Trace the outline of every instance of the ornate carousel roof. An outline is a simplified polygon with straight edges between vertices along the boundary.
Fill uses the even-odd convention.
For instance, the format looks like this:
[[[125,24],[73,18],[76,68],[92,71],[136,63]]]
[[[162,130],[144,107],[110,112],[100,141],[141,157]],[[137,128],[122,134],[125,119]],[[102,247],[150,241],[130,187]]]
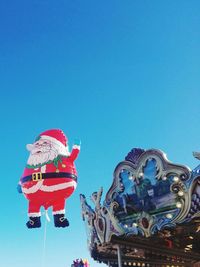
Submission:
[[[114,172],[112,185],[106,194],[105,200],[101,203],[103,189],[93,193],[91,199],[94,204],[94,209],[88,204],[84,195],[80,195],[81,201],[83,219],[86,227],[88,247],[93,258],[99,262],[103,262],[111,266],[158,266],[162,267],[173,266],[186,266],[191,267],[200,260],[200,165],[193,170],[185,166],[171,163],[162,151],[154,149],[146,150],[135,148],[129,152],[124,161],[120,162],[116,167]],[[199,153],[194,153],[195,157],[199,158]]]

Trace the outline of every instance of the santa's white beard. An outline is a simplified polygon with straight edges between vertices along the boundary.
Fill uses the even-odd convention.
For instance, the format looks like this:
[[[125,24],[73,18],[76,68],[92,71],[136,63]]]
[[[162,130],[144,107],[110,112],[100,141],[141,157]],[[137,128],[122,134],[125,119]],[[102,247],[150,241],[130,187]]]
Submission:
[[[33,165],[35,166],[40,164],[41,165],[42,165],[50,161],[53,161],[58,155],[59,154],[55,151],[51,150],[50,151],[32,154],[30,154],[30,155],[27,162],[28,165]]]
[[[28,165],[32,165],[34,166],[39,165],[43,165],[48,162],[51,161],[52,161],[59,155],[65,156],[69,156],[70,154],[68,148],[69,147],[60,146],[52,142],[51,143],[47,143],[45,146],[44,144],[38,145],[33,144],[33,147],[31,148],[31,152],[27,162]]]

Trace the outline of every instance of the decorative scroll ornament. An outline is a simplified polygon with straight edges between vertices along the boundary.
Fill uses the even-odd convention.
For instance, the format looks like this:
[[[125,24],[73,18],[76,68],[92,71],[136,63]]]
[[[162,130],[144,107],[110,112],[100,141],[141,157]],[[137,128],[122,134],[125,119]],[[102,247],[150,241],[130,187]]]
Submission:
[[[118,164],[114,171],[112,184],[106,195],[103,205],[100,203],[103,189],[98,192],[93,193],[91,199],[95,206],[94,211],[86,202],[85,197],[81,196],[82,212],[85,218],[87,217],[88,226],[94,242],[92,246],[100,244],[104,244],[111,241],[112,236],[134,235],[140,237],[151,237],[162,232],[166,229],[170,229],[189,221],[200,217],[200,165],[192,171],[186,166],[171,163],[163,152],[155,149],[145,150],[139,148],[135,148],[130,151],[123,161]]]

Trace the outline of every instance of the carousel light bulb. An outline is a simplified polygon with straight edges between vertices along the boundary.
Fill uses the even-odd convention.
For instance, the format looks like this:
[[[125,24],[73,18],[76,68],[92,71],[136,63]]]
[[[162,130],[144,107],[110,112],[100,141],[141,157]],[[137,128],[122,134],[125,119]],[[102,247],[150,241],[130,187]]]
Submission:
[[[169,213],[165,216],[169,219],[171,219],[173,217],[172,214]]]
[[[177,202],[176,205],[177,208],[181,208],[182,206],[183,205],[179,202]]]
[[[132,226],[137,227],[139,225],[137,223],[133,223]]]
[[[140,172],[139,175],[139,177],[143,177],[144,173],[142,172]]]
[[[133,175],[129,175],[128,179],[129,177],[129,180],[133,180]]]
[[[179,196],[183,196],[184,194],[184,192],[183,191],[179,191],[178,194]]]
[[[179,177],[175,176],[174,176],[173,180],[174,182],[178,182],[179,181]]]
[[[162,176],[162,180],[165,180],[163,181],[167,180],[167,178],[165,175],[163,178]]]

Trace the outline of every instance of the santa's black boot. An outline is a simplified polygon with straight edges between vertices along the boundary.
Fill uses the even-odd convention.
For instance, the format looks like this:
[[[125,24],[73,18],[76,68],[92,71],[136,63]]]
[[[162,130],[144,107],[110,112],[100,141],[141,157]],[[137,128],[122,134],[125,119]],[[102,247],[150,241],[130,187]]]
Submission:
[[[41,227],[41,222],[40,217],[29,217],[29,220],[26,224],[28,228],[37,228]]]
[[[69,222],[64,216],[64,214],[55,214],[54,217],[54,223],[55,227],[61,227],[65,228],[63,227],[67,227],[69,226]]]

